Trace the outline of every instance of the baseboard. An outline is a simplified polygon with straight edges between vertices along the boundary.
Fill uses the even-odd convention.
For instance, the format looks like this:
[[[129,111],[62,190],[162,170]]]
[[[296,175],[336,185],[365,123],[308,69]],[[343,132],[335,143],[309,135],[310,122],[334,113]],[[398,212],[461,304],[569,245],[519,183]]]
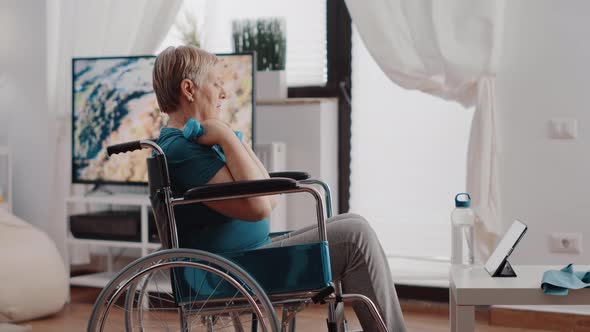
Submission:
[[[427,314],[438,315],[442,316],[449,317],[449,308],[448,303],[427,301],[421,300],[400,299],[400,304],[403,312],[408,312],[422,314]],[[477,321],[483,322],[489,324],[490,320],[490,314],[491,312],[489,306],[477,306],[475,310],[475,316]]]
[[[553,331],[590,331],[590,315],[575,314],[559,312],[546,312],[530,310],[514,309],[484,306],[477,306],[475,312],[477,321],[486,324],[490,326]],[[449,313],[449,308],[448,303],[419,300],[401,299],[402,312],[407,312],[438,315],[448,317]]]
[[[100,272],[107,270],[107,256],[99,254],[90,254],[90,261],[88,264],[70,265],[70,276],[76,276]],[[113,269],[116,271],[120,270],[136,259],[137,259],[137,256],[133,257],[121,255],[113,259]]]
[[[408,285],[396,284],[395,286],[397,294],[400,299],[413,300],[428,302],[437,302],[448,306],[449,300],[449,289],[440,287],[427,287],[412,285]]]
[[[555,331],[590,331],[590,316],[586,315],[533,311],[498,308],[492,308],[490,311],[490,325],[497,326],[532,329]]]

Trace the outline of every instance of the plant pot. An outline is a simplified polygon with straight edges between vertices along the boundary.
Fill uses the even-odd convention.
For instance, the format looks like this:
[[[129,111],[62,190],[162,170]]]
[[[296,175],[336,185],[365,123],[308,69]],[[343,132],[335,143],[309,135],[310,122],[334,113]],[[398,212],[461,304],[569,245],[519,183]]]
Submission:
[[[286,70],[278,70],[276,71],[257,71],[256,76],[256,101],[273,100],[281,100],[287,98],[287,93]]]

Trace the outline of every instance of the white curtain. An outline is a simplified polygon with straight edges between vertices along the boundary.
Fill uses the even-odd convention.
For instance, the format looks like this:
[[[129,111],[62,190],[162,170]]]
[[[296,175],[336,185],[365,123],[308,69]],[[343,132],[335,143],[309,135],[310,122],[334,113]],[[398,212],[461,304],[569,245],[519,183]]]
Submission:
[[[63,227],[66,217],[66,198],[70,192],[71,166],[71,136],[70,132],[71,108],[71,62],[73,57],[145,55],[153,54],[164,39],[173,24],[183,1],[181,0],[47,0],[48,101],[50,116],[54,121],[51,126],[49,141],[55,143],[55,152],[49,165],[53,170],[53,190],[51,219],[57,227],[51,227],[56,231],[52,234],[63,255],[66,248]],[[77,249],[73,253],[81,253]]]
[[[495,73],[500,54],[503,20],[504,0],[470,0],[345,0],[352,20],[368,50],[385,74],[395,83],[405,88],[419,90],[449,100],[456,101],[467,107],[475,106],[468,156],[467,190],[471,193],[474,207],[478,213],[479,221],[476,227],[480,259],[486,257],[495,239],[495,235],[501,231],[501,213],[498,163],[500,155],[494,96]]]

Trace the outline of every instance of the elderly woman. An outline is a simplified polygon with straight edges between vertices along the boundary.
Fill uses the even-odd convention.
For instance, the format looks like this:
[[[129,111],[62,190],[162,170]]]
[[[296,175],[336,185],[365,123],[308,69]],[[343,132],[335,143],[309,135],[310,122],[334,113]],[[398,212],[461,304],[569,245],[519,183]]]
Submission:
[[[242,143],[228,125],[220,120],[220,114],[226,94],[221,77],[221,68],[216,56],[191,46],[168,47],[156,59],[153,74],[153,84],[160,110],[169,115],[168,126],[162,129],[158,142],[167,156],[173,192],[180,194],[193,187],[209,184],[269,178],[269,174],[249,146]],[[179,206],[175,210],[180,246],[220,253],[266,247],[293,245],[317,241],[318,234],[315,226],[301,229],[279,238],[271,240],[269,236],[269,216],[276,203],[274,195]],[[333,279],[341,281],[344,293],[364,294],[373,300],[379,309],[390,331],[405,331],[405,326],[387,260],[375,233],[363,217],[353,214],[341,214],[330,219],[326,222]],[[190,118],[194,118],[203,126],[204,134],[195,141],[187,140],[181,131]],[[371,316],[362,304],[352,304],[365,332],[378,330]],[[215,144],[220,146],[222,151],[212,148]]]

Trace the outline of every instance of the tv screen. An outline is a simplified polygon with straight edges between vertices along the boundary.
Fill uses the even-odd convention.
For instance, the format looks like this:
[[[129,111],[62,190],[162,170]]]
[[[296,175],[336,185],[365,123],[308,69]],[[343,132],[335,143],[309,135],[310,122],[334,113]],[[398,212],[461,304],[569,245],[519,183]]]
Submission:
[[[151,151],[145,150],[106,157],[106,146],[130,141],[158,137],[161,128],[166,124],[167,118],[165,114],[160,113],[152,85],[152,71],[155,60],[155,56],[137,56],[131,57],[75,58],[72,62],[72,183],[119,184],[147,184],[147,173],[146,160]],[[253,54],[249,53],[218,55],[224,65],[224,87],[227,96],[223,103],[222,118],[235,130],[243,131],[245,142],[252,146],[253,130],[254,99],[253,78],[255,67]]]

